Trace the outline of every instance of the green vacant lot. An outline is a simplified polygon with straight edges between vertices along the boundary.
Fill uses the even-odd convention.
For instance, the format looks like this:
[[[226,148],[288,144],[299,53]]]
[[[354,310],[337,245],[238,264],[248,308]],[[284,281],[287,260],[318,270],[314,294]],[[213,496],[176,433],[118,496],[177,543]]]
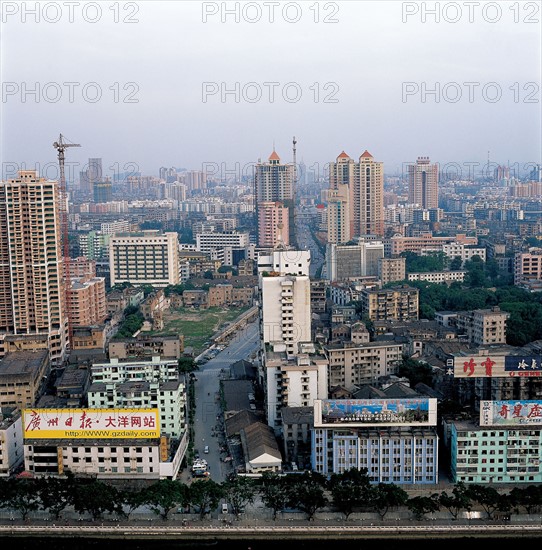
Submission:
[[[155,331],[150,334],[177,333],[184,335],[184,343],[185,347],[192,347],[194,351],[194,355],[197,355],[203,351],[205,342],[209,340],[215,332],[224,327],[224,324],[235,320],[249,308],[247,307],[240,307],[238,308],[212,308],[200,310],[195,310],[188,308],[182,308],[166,310],[163,315],[164,327],[162,331]]]

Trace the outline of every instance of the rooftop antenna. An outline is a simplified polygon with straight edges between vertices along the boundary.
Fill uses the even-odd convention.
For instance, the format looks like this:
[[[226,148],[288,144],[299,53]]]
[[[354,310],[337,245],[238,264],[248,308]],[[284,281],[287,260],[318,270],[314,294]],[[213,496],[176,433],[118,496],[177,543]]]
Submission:
[[[277,240],[275,247],[276,250],[286,250],[286,245],[285,247],[284,241],[282,237],[282,232],[284,225],[283,223],[278,223],[276,227],[278,231]]]
[[[296,151],[296,146],[297,142],[295,136],[293,138],[293,156],[294,172],[294,176],[297,176],[297,170]],[[294,177],[294,181],[297,181],[297,177]]]
[[[297,141],[294,135],[292,140],[293,150],[293,171],[292,194],[292,204],[293,214],[292,218],[294,226],[294,233],[295,235],[296,219],[296,196],[297,174],[297,166],[296,147]],[[289,243],[292,244],[297,245],[297,243]]]
[[[256,181],[255,168],[252,163],[252,175],[253,197],[253,214],[254,212],[253,221],[254,225],[256,229],[257,241],[259,241],[259,234],[258,211],[257,190]],[[261,159],[258,159],[258,164],[261,164]]]

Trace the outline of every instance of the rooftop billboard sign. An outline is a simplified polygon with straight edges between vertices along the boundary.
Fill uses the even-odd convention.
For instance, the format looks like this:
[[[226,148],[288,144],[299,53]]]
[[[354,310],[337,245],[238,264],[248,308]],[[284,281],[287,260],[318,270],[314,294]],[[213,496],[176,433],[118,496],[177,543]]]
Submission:
[[[132,408],[128,409],[91,409],[87,408],[71,409],[44,409],[37,408],[23,410],[23,426],[25,439],[88,439],[100,438],[109,439],[160,438],[159,410],[155,409]]]
[[[381,427],[388,425],[397,426],[435,426],[437,419],[437,400],[432,398],[402,398],[398,399],[353,399],[321,400],[315,401],[314,412],[314,427],[368,427],[372,426]]]
[[[482,400],[480,403],[480,426],[521,426],[542,424],[542,401],[537,401],[533,400],[529,401],[490,401]]]

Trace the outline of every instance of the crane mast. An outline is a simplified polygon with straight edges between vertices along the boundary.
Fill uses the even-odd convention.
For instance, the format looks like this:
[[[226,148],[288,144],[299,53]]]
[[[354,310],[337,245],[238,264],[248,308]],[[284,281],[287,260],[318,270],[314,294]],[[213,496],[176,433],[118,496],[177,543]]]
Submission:
[[[59,181],[60,185],[59,190],[59,199],[60,201],[59,210],[61,233],[61,248],[63,256],[64,278],[64,292],[66,308],[66,315],[68,323],[68,349],[72,348],[73,328],[71,307],[70,284],[71,280],[70,275],[70,263],[68,233],[68,198],[65,174],[65,149],[69,147],[80,147],[80,144],[70,143],[66,142],[64,137],[61,133],[58,140],[52,144],[58,152],[59,170]]]

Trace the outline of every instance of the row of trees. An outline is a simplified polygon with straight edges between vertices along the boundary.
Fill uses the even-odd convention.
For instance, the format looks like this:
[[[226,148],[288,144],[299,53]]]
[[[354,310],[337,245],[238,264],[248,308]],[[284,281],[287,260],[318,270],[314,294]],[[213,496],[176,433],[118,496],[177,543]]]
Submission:
[[[505,286],[493,289],[478,287],[475,292],[464,292],[468,286],[457,283],[453,283],[449,286],[441,284],[435,284],[422,281],[410,281],[408,284],[419,289],[420,318],[434,319],[435,312],[444,310],[455,311],[483,309],[497,306],[511,314],[507,322],[507,344],[520,346],[542,338],[542,295],[538,293],[532,293],[514,286]]]
[[[200,512],[202,518],[209,511],[217,508],[221,498],[227,496],[230,490],[229,483],[219,484],[211,480],[205,481],[199,480],[187,485],[175,480],[161,480],[139,490],[129,489],[120,489],[111,484],[94,479],[82,479],[69,475],[64,477],[25,478],[21,479],[13,478],[0,481],[0,508],[12,510],[20,513],[22,518],[26,519],[30,512],[41,510],[48,511],[54,519],[59,519],[66,508],[71,507],[80,514],[89,513],[94,520],[102,518],[105,513],[129,519],[131,514],[138,508],[146,506],[166,521],[174,509],[181,507],[185,508],[192,507]]]
[[[382,521],[391,509],[406,508],[419,520],[423,520],[426,514],[444,510],[449,512],[454,519],[458,518],[460,512],[468,512],[476,507],[482,509],[490,521],[496,513],[523,512],[530,514],[542,510],[542,487],[533,485],[522,488],[513,488],[509,493],[502,493],[491,487],[477,484],[467,485],[461,483],[455,484],[450,492],[444,491],[426,496],[409,497],[408,493],[399,486],[392,483],[371,483],[366,470],[351,469],[341,474],[333,474],[329,478],[313,473],[306,473],[293,480],[288,476],[267,479],[264,475],[262,479],[263,488],[262,499],[265,505],[273,510],[275,519],[278,511],[284,508],[284,503],[306,513],[310,520],[319,509],[329,505],[343,514],[346,520],[355,511],[370,512],[377,513]]]
[[[423,496],[409,497],[407,491],[392,483],[371,483],[366,471],[353,469],[340,474],[334,474],[328,477],[312,472],[284,475],[265,473],[259,478],[233,476],[220,484],[212,480],[197,480],[188,485],[176,480],[160,480],[140,490],[119,489],[112,485],[95,479],[81,479],[69,474],[65,477],[13,478],[0,481],[0,508],[14,510],[26,519],[31,511],[47,510],[54,519],[59,519],[66,508],[71,507],[80,514],[88,513],[96,521],[106,513],[128,519],[137,508],[146,506],[165,521],[178,508],[200,514],[201,519],[217,508],[222,500],[226,500],[237,518],[259,496],[264,505],[271,510],[275,520],[280,510],[291,509],[302,511],[310,521],[318,511],[328,506],[343,514],[347,520],[354,511],[377,513],[383,521],[390,509],[406,508],[420,521],[427,514],[446,509],[455,520],[461,511],[471,511],[474,507],[481,508],[491,521],[496,513],[523,512],[529,514],[542,510],[542,487],[535,485],[514,488],[507,493],[502,493],[490,486],[458,483],[450,490]]]

